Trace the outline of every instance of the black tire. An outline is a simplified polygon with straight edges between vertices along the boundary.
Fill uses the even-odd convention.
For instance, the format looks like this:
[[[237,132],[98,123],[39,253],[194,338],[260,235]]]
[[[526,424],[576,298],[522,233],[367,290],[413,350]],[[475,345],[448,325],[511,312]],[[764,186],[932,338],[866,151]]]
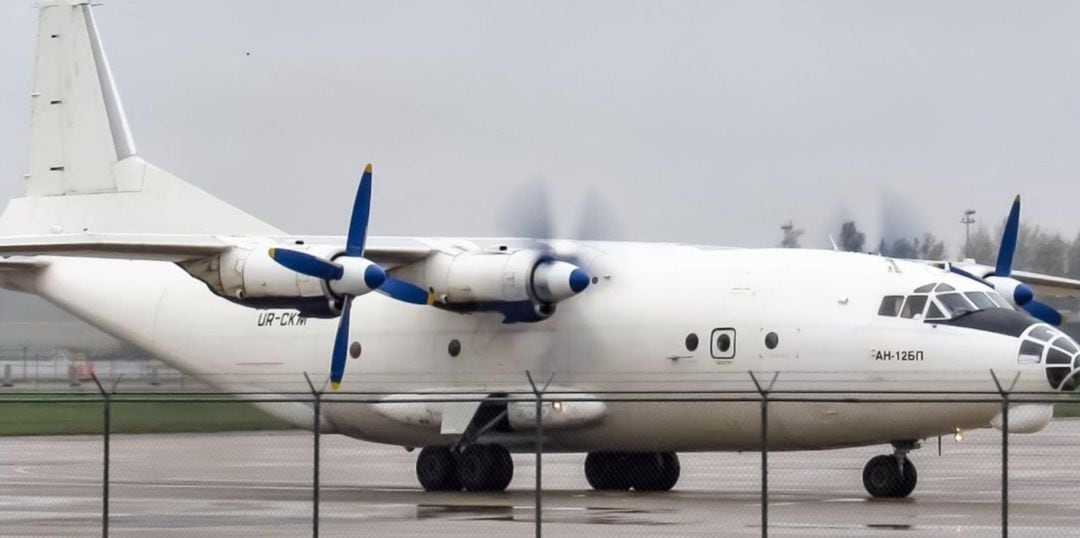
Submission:
[[[491,471],[488,475],[489,479],[488,487],[488,491],[504,491],[509,485],[513,477],[514,471],[514,465],[512,457],[508,449],[500,445],[488,445],[487,448],[491,453],[493,465]]]
[[[628,491],[631,486],[627,470],[626,461],[630,455],[605,452],[594,452],[587,455],[585,461],[585,473],[587,481],[593,489],[600,491]]]
[[[426,447],[421,450],[416,463],[416,473],[421,486],[427,491],[459,491],[463,488],[458,477],[457,465],[449,448],[444,446]]]
[[[879,455],[868,461],[863,472],[863,483],[868,493],[877,498],[904,498],[912,493],[917,483],[917,471],[914,465],[906,456],[898,459],[895,455]]]
[[[670,491],[678,481],[681,469],[676,453],[664,452],[666,453],[648,453],[635,455],[636,471],[631,474],[632,485],[635,490],[645,492]]]
[[[497,445],[473,445],[467,447],[462,451],[458,460],[457,470],[460,483],[467,491],[475,492],[494,491],[501,491],[505,489],[512,478],[513,472],[513,463],[509,453],[504,447]]]

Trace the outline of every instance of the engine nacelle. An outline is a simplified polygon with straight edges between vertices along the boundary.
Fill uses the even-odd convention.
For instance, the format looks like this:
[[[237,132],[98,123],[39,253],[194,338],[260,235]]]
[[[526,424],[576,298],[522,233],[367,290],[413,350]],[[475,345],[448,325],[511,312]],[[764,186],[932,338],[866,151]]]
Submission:
[[[1015,307],[1021,307],[1031,301],[1034,296],[1033,290],[1025,284],[1012,278],[1004,277],[990,276],[985,279],[994,286],[995,290],[1007,300]]]
[[[274,297],[279,298],[299,298],[324,297],[328,294],[322,280],[296,272],[281,265],[270,257],[268,248],[256,247],[250,249],[237,247],[221,255],[218,271],[221,289],[224,295],[239,300]],[[290,249],[297,250],[328,259],[337,254],[336,249],[329,247],[306,247],[289,245]]]
[[[334,317],[338,313],[334,304],[334,290],[330,290],[324,281],[295,272],[281,265],[270,257],[268,251],[272,244],[260,244],[237,246],[220,255],[180,264],[189,274],[207,284],[214,293],[231,301],[254,308],[281,308],[296,309],[305,315],[315,317]],[[289,249],[301,251],[330,260],[341,253],[341,248],[319,245],[288,245]]]
[[[554,313],[552,306],[581,292],[589,285],[589,277],[582,269],[570,263],[552,259],[540,251],[523,249],[510,252],[465,252],[452,256],[447,255],[431,261],[427,273],[427,283],[434,291],[438,303],[452,307],[456,305],[474,305],[476,310],[495,310],[502,311],[512,305],[516,308],[529,306],[536,318],[542,319]]]

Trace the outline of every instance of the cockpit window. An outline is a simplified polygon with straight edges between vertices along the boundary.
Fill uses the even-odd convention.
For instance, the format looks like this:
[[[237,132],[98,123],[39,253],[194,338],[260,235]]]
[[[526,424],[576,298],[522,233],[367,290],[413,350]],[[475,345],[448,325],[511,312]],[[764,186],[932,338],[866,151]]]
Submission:
[[[1005,298],[1001,296],[997,291],[991,291],[986,293],[997,305],[998,307],[1003,308],[1012,309],[1012,307]]]
[[[900,317],[908,319],[924,319],[928,321],[938,321],[952,319],[971,312],[996,308],[1007,308],[1011,310],[1012,306],[999,294],[993,290],[961,292],[950,284],[937,282],[923,285],[915,289],[913,294],[906,297],[898,295],[890,295],[883,298],[877,315],[888,317]]]
[[[986,294],[982,292],[965,292],[965,296],[978,307],[979,310],[994,308],[998,307],[992,299]]]
[[[1046,362],[1048,364],[1060,364],[1069,365],[1072,361],[1072,356],[1065,353],[1057,349],[1051,348],[1048,350]]]
[[[1044,342],[1048,342],[1056,333],[1047,327],[1044,326],[1034,327],[1029,336]]]
[[[931,302],[928,307],[925,319],[929,321],[938,320],[943,320],[947,318],[945,316],[935,302]]]
[[[1071,353],[1075,353],[1079,350],[1070,342],[1068,338],[1064,337],[1061,337],[1053,342],[1053,345],[1061,348]]]
[[[1068,392],[1073,392],[1080,384],[1080,374],[1075,374],[1059,388],[1060,390]]]
[[[913,295],[908,297],[903,307],[901,314],[902,318],[910,319],[922,315],[928,300],[928,296],[922,295]]]
[[[1032,341],[1024,340],[1021,345],[1018,357],[1018,362],[1028,364],[1036,364],[1042,361],[1043,346]]]
[[[894,317],[899,314],[903,303],[904,296],[888,296],[884,297],[880,306],[879,309],[878,315],[883,316]]]
[[[973,304],[966,299],[959,293],[945,293],[937,295],[938,300],[946,311],[948,317],[955,318],[968,313],[979,310]]]

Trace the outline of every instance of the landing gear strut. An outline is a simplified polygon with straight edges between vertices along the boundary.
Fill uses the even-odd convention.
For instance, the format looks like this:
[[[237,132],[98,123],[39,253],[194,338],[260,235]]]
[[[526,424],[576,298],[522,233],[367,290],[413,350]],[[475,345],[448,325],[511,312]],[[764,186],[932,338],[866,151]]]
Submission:
[[[910,450],[917,448],[917,443],[912,441],[894,442],[894,455],[879,455],[869,460],[863,471],[863,482],[866,489],[873,497],[882,498],[903,498],[908,496],[915,488],[917,481],[917,472],[913,463],[908,459],[907,454]]]
[[[501,445],[492,445],[470,444],[457,451],[445,446],[424,447],[421,451],[416,462],[416,472],[419,482],[426,491],[459,491],[463,489],[470,491],[504,491],[509,484],[513,476],[514,465],[509,451]]]
[[[585,469],[586,479],[593,488],[600,491],[625,491],[632,488],[638,491],[667,491],[673,488],[677,482],[680,474],[680,466],[677,454],[669,452],[653,453],[604,452],[594,452],[588,454],[585,461]]]

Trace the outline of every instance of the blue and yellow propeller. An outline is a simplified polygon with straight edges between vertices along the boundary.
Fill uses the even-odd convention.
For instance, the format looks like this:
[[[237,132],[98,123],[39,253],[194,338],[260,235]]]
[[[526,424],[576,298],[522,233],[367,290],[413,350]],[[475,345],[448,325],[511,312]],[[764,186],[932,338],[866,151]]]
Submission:
[[[270,257],[283,266],[301,274],[324,280],[331,293],[340,300],[340,315],[331,358],[330,382],[334,391],[339,388],[344,373],[349,344],[349,324],[352,301],[355,297],[376,290],[397,300],[414,304],[430,304],[429,292],[411,283],[389,276],[383,268],[364,257],[371,203],[372,181],[372,166],[368,163],[361,178],[352,211],[344,252],[330,261],[304,252],[281,248],[273,248],[269,250]]]

